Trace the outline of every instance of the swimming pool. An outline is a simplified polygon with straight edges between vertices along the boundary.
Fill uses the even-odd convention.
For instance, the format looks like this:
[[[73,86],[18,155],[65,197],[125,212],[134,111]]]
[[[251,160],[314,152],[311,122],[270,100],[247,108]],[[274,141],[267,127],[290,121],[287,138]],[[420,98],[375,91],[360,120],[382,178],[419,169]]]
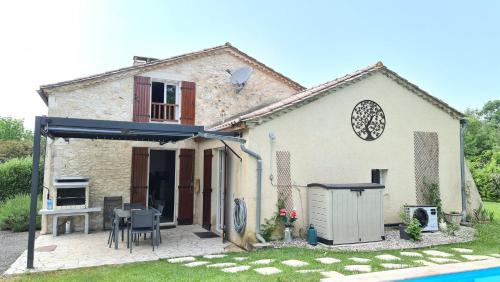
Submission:
[[[401,280],[401,282],[446,282],[450,281],[457,282],[496,282],[500,281],[500,267],[493,268],[485,269],[481,270],[469,271],[456,273],[439,275],[432,276],[405,280]]]

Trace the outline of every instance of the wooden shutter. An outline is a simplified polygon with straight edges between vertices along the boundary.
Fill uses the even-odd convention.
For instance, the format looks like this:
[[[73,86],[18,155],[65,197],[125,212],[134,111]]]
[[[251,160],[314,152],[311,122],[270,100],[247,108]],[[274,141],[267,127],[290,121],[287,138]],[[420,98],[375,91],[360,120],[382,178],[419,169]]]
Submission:
[[[182,124],[193,125],[195,124],[195,110],[196,90],[196,86],[194,82],[183,81],[181,88],[182,93],[181,104],[181,115],[180,119]]]
[[[203,179],[203,208],[202,223],[202,227],[210,231],[211,225],[211,203],[212,181],[212,149],[205,149],[204,152],[204,156]]]
[[[146,205],[147,192],[148,186],[148,173],[149,151],[147,147],[132,147],[132,176],[131,183],[132,181],[131,198],[131,203],[141,203]]]
[[[150,111],[151,97],[150,99],[151,91],[151,79],[148,77],[134,76],[134,90],[133,113],[133,122],[150,122]]]
[[[179,194],[178,205],[178,214],[177,223],[180,225],[188,225],[193,224],[193,203],[194,169],[194,164],[195,150],[191,149],[181,149],[179,157],[179,183],[178,190]]]

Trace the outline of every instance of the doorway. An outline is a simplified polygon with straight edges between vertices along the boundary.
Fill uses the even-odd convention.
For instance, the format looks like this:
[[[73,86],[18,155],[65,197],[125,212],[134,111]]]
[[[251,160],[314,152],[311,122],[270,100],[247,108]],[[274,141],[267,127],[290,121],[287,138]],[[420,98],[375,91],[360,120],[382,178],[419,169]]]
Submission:
[[[175,192],[175,160],[176,152],[172,150],[150,150],[149,182],[148,195],[148,205],[160,211],[162,215],[160,216],[161,223],[174,223],[175,214],[174,216]]]

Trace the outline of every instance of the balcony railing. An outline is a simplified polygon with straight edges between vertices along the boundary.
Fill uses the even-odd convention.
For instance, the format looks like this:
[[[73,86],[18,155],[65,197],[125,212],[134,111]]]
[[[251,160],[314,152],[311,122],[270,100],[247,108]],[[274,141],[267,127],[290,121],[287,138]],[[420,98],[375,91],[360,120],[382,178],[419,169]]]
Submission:
[[[152,102],[151,105],[151,121],[157,121],[161,122],[166,121],[176,121],[176,104],[156,103]]]

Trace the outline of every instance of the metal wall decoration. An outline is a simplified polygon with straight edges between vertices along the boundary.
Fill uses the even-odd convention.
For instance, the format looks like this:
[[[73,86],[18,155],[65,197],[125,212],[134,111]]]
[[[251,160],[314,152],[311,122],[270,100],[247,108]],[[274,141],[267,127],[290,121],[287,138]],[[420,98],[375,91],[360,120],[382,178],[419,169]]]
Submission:
[[[364,140],[369,141],[375,140],[381,136],[385,128],[386,122],[385,114],[380,106],[376,102],[369,100],[363,100],[356,105],[352,111],[351,120],[352,127],[357,136]]]

